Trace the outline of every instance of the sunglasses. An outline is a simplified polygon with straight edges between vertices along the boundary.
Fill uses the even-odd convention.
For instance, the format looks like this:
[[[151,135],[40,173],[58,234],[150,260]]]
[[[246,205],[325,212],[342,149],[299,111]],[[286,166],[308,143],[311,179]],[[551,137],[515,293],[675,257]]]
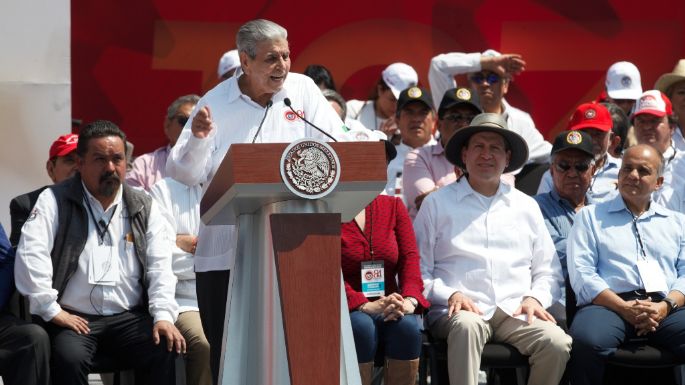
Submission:
[[[476,115],[467,115],[455,114],[452,114],[443,116],[443,120],[448,120],[454,122],[465,121],[470,123]]]
[[[490,72],[491,73],[477,73],[473,74],[470,78],[470,80],[477,84],[481,84],[485,81],[486,81],[490,84],[494,84],[500,81],[501,77],[498,74]]]
[[[576,163],[572,166],[569,164],[565,162],[559,162],[554,164],[555,167],[558,172],[565,172],[569,171],[572,167],[579,173],[585,172],[586,171],[590,168],[591,164],[590,162],[584,163]]]
[[[180,126],[185,126],[189,119],[189,117],[185,116],[175,116],[175,117],[171,119],[175,120]]]

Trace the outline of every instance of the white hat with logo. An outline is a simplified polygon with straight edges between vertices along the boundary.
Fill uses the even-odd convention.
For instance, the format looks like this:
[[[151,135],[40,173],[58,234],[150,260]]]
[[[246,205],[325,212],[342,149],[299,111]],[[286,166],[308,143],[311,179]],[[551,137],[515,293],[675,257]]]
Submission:
[[[622,61],[613,64],[607,71],[605,84],[607,93],[612,99],[635,100],[639,99],[642,94],[641,77],[638,68],[632,63],[626,61]]]

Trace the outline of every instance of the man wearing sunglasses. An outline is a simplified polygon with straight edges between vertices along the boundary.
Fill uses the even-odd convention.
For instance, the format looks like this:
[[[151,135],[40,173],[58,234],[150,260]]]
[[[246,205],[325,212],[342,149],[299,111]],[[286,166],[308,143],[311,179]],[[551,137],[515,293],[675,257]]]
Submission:
[[[590,202],[587,195],[595,168],[592,137],[588,133],[577,130],[575,131],[564,131],[557,136],[552,147],[550,171],[553,184],[551,191],[539,194],[534,197],[540,208],[546,226],[555,246],[565,280],[569,279],[566,261],[566,240],[572,226],[576,212]],[[563,289],[559,301],[551,306],[548,310],[559,322],[565,321],[565,292]]]
[[[177,98],[168,108],[164,122],[164,133],[169,142],[168,144],[155,150],[155,151],[141,155],[134,160],[131,170],[126,173],[126,183],[130,186],[144,188],[147,192],[158,181],[166,177],[166,162],[171,149],[175,144],[192,111],[199,100],[199,96],[191,94]]]
[[[611,199],[616,193],[618,174],[621,164],[621,159],[613,157],[608,151],[610,147],[621,139],[612,133],[613,123],[610,112],[602,104],[592,103],[584,103],[577,107],[570,119],[567,130],[582,131],[588,134],[592,139],[592,149],[595,161],[595,172],[592,178],[587,195],[596,203]],[[553,190],[553,178],[550,169],[543,177],[538,190],[539,195]]]
[[[470,86],[477,95],[482,111],[486,112],[502,114],[506,121],[509,128],[523,137],[529,147],[529,158],[527,164],[536,163],[548,164],[551,144],[545,140],[538,130],[529,114],[508,104],[504,97],[507,93],[512,76],[520,74],[525,68],[526,63],[519,54],[502,54],[491,49],[481,53],[447,53],[436,56],[432,59],[429,71],[429,81],[433,95],[440,95],[447,89],[456,87],[455,75],[467,74]]]

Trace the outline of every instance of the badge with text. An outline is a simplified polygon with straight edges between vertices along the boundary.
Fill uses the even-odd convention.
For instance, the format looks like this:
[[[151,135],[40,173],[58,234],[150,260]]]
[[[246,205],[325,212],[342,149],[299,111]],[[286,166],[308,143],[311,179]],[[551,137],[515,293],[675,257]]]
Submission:
[[[385,295],[384,278],[384,265],[382,260],[377,261],[365,261],[361,263],[361,281],[362,293],[367,297],[377,297]]]
[[[663,271],[657,263],[653,261],[641,259],[636,264],[646,292],[667,292],[668,290]]]
[[[89,265],[88,280],[89,284],[94,285],[115,286],[119,280],[119,269],[118,258],[116,258],[114,254],[115,250],[112,246],[104,245],[94,246]]]

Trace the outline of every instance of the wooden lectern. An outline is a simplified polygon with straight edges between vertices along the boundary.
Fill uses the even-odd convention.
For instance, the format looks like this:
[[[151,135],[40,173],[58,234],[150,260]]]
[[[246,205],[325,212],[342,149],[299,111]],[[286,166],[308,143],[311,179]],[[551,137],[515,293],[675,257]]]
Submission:
[[[386,161],[384,144],[380,142],[339,142],[330,144],[340,160],[340,179],[334,191],[322,198],[315,200],[301,198],[290,192],[282,181],[280,170],[281,155],[289,144],[232,144],[201,202],[201,220],[208,225],[238,225],[238,238],[235,266],[231,269],[222,352],[220,384],[293,385],[316,384],[359,384],[359,374],[340,270],[340,223],[351,220],[382,191],[386,183]]]

